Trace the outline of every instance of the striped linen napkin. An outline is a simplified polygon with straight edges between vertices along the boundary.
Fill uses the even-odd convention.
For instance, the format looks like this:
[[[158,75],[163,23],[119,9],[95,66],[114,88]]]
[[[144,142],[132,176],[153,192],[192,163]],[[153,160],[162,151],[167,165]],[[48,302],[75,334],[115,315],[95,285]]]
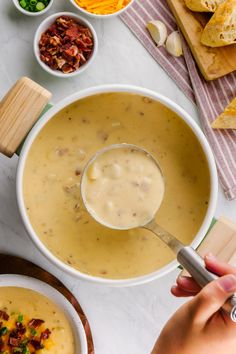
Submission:
[[[205,81],[197,68],[189,48],[183,38],[184,48],[184,57],[176,58],[169,55],[163,47],[157,48],[146,29],[146,23],[151,20],[158,19],[165,23],[169,32],[175,31],[177,27],[175,19],[165,0],[136,0],[131,7],[120,16],[124,22],[138,38],[144,46],[154,58],[163,68],[192,102],[195,102],[198,106],[201,124],[214,153],[221,183],[227,199],[232,200],[236,198],[236,131],[230,130],[213,130],[210,125],[236,95],[236,73],[230,74],[220,79],[209,82]]]

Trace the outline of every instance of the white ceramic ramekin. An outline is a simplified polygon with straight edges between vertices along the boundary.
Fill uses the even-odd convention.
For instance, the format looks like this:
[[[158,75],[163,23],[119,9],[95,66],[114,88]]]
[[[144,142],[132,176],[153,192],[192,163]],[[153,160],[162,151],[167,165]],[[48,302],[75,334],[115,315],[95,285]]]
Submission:
[[[76,76],[87,70],[94,60],[96,56],[98,48],[98,39],[95,30],[89,21],[78,15],[70,12],[59,12],[52,15],[43,20],[36,31],[34,38],[34,52],[36,59],[41,67],[47,72],[52,75],[61,78],[71,78]],[[39,43],[41,36],[55,21],[59,16],[66,16],[70,17],[75,20],[79,23],[89,28],[91,32],[93,37],[94,45],[92,53],[88,61],[75,71],[71,73],[64,73],[58,70],[53,70],[40,59]]]
[[[17,173],[17,197],[19,209],[25,226],[33,242],[42,253],[46,257],[59,268],[63,270],[74,277],[94,282],[111,286],[130,286],[145,283],[158,278],[168,273],[172,270],[178,266],[176,259],[164,267],[156,271],[146,275],[129,279],[123,279],[115,280],[96,277],[82,273],[75,269],[64,263],[49,251],[37,235],[32,226],[29,219],[24,201],[23,190],[23,176],[26,160],[31,146],[39,132],[50,119],[63,108],[72,103],[83,98],[97,94],[115,92],[124,92],[142,95],[149,97],[161,103],[166,106],[181,117],[192,130],[201,145],[207,160],[210,173],[210,198],[206,215],[202,224],[191,245],[195,248],[200,244],[207,232],[214,216],[218,192],[218,183],[217,172],[214,158],[208,142],[202,131],[189,114],[184,111],[181,107],[169,99],[161,95],[150,90],[133,86],[119,85],[105,85],[91,88],[81,91],[70,96],[61,101],[48,111],[37,123],[33,128],[27,138],[24,144],[19,161]]]
[[[128,9],[132,4],[135,0],[131,0],[128,5],[123,8],[120,10],[116,12],[109,14],[105,15],[101,15],[93,13],[90,12],[86,10],[80,6],[74,1],[76,0],[70,0],[70,1],[74,7],[82,13],[95,19],[107,19],[118,16]]]
[[[37,279],[31,277],[20,275],[9,274],[0,275],[0,287],[16,287],[30,289],[35,291],[47,297],[59,307],[65,313],[72,328],[74,336],[75,342],[75,353],[82,354],[88,354],[87,344],[87,340],[84,328],[79,316],[73,307],[67,299],[59,292],[51,286]]]
[[[41,11],[35,12],[31,12],[26,10],[20,6],[19,0],[13,0],[13,2],[15,6],[19,11],[25,15],[34,17],[39,16],[44,14],[50,9],[52,5],[54,0],[51,0],[47,7]]]

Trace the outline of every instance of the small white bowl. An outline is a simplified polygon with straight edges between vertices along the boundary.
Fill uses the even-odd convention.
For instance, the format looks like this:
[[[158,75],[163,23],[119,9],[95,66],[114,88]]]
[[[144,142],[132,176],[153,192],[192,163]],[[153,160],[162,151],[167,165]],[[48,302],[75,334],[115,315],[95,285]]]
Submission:
[[[30,289],[37,292],[42,295],[46,296],[60,308],[64,311],[68,319],[73,331],[75,342],[75,353],[82,354],[88,354],[87,344],[87,340],[84,328],[79,316],[69,301],[58,291],[51,286],[38,279],[27,276],[21,275],[9,274],[0,275],[0,287],[16,287]]]
[[[70,1],[75,8],[80,11],[84,14],[91,17],[98,19],[98,18],[102,19],[106,19],[111,18],[117,16],[121,14],[130,7],[135,0],[130,0],[129,4],[128,4],[123,8],[120,10],[113,13],[104,15],[100,14],[96,14],[88,11],[83,8],[76,3],[75,0],[70,0]]]
[[[45,71],[54,76],[62,78],[70,78],[80,74],[86,70],[94,60],[98,49],[98,42],[97,35],[92,25],[87,20],[76,14],[69,12],[60,12],[52,15],[43,20],[36,31],[34,39],[34,53],[37,60],[40,65]],[[63,16],[68,16],[75,20],[79,23],[89,28],[91,32],[93,37],[94,45],[92,53],[88,61],[75,71],[71,73],[64,73],[58,70],[53,70],[43,62],[40,58],[39,42],[42,34],[54,23],[57,18]]]
[[[22,13],[29,16],[37,16],[45,14],[51,7],[53,3],[54,0],[50,0],[50,1],[47,7],[45,7],[45,9],[41,11],[35,12],[31,12],[26,10],[20,6],[19,0],[13,0],[13,2],[16,8]]]

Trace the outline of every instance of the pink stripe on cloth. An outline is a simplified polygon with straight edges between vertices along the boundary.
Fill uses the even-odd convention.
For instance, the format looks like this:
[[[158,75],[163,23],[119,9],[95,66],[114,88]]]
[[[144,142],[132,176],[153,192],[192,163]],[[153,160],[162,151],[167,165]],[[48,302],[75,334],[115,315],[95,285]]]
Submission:
[[[122,19],[131,30],[133,32],[154,58],[163,68],[177,84],[192,102],[195,102],[194,94],[192,88],[185,61],[183,57],[177,59],[172,56],[168,55],[168,59],[167,56],[166,51],[163,47],[157,48],[146,29],[146,23],[152,19],[158,18],[165,22],[169,31],[173,31],[177,29],[177,27],[173,16],[164,1],[160,2],[158,1],[159,5],[157,6],[157,0],[136,0],[132,6],[125,12],[121,16]]]
[[[199,110],[202,127],[214,152],[221,183],[225,192],[227,199],[231,200],[236,198],[236,131],[230,130],[214,130],[211,128],[211,124],[215,119],[224,109],[227,105],[236,95],[236,75],[233,73],[217,80],[210,82],[205,81],[201,74],[199,73],[189,47],[184,43],[184,53],[188,69],[191,74],[190,76],[196,99]]]
[[[236,131],[230,130],[212,130],[211,123],[224,109],[227,105],[236,95],[236,73],[230,74],[220,79],[210,82],[206,82],[200,73],[192,56],[191,52],[184,39],[184,58],[175,58],[169,55],[163,47],[157,49],[146,28],[146,23],[153,19],[160,19],[166,24],[169,32],[176,30],[177,26],[173,16],[165,0],[136,0],[132,6],[125,12],[120,17],[141,42],[153,57],[176,83],[192,102],[196,102],[198,107],[202,126],[214,153],[221,183],[227,199],[231,200],[236,198]]]

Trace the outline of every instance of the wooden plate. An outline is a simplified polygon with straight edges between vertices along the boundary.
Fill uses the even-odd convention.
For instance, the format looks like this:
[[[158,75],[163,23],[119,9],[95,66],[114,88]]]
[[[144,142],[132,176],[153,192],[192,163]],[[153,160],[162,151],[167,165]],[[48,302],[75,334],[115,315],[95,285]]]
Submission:
[[[71,292],[54,276],[48,272],[31,262],[16,256],[8,255],[4,254],[0,254],[0,274],[15,274],[29,276],[35,278],[44,282],[52,286],[64,296],[72,305],[78,314],[84,327],[87,339],[88,350],[88,354],[95,354],[93,341],[90,326],[88,321],[80,305],[77,300]]]
[[[206,80],[211,80],[216,79],[236,70],[236,45],[232,45],[219,48],[212,48],[202,45],[200,41],[201,35],[206,24],[209,19],[209,14],[192,12],[185,5],[184,0],[167,0],[170,7],[176,19],[177,23],[190,47],[193,55],[197,63],[202,74]]]

